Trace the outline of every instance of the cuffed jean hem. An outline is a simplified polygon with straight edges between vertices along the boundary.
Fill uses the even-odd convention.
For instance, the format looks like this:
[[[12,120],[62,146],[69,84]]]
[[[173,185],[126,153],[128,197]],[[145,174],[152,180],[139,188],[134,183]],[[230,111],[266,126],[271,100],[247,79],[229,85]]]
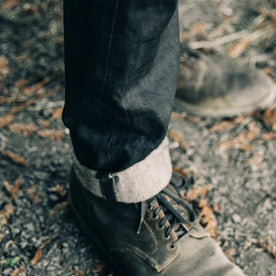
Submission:
[[[113,185],[112,189],[115,201],[127,203],[134,203],[144,201],[152,197],[157,194],[168,185],[172,174],[172,169],[169,151],[169,143],[166,137],[159,146],[154,150],[143,160],[120,172],[109,173],[108,178],[112,181],[109,181],[108,185]],[[84,187],[97,196],[107,199],[109,199],[104,192],[101,179],[97,176],[98,172],[90,169],[80,164],[81,163],[75,158],[73,167],[77,177]]]

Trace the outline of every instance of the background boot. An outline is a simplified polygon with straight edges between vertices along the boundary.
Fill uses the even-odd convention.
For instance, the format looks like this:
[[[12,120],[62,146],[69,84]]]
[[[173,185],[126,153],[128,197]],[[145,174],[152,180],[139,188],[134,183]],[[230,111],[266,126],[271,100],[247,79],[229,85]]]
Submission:
[[[183,44],[180,62],[180,70],[175,105],[178,107],[197,115],[220,117],[237,115],[253,111],[258,108],[264,108],[273,104],[275,97],[275,83],[267,76],[259,71],[240,64],[234,60],[224,59],[221,57],[208,57],[195,50],[190,49]]]
[[[72,206],[81,227],[89,236],[95,245],[100,248],[111,262],[119,275],[126,276],[151,276],[155,275],[166,276],[197,276],[201,275],[208,276],[235,276],[244,275],[240,269],[228,260],[218,245],[202,227],[196,221],[193,210],[186,202],[182,200],[177,192],[177,187],[171,184],[157,195],[145,202],[134,204],[128,204],[110,201],[95,196],[83,187],[83,186],[73,169],[71,180],[71,198]]]

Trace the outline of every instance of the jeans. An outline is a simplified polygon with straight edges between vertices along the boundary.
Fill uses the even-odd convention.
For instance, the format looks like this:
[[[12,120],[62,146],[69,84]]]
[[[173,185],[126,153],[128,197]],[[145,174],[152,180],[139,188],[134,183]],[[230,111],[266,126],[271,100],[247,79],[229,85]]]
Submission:
[[[177,5],[177,0],[65,0],[64,5],[65,69],[66,88],[65,103],[63,118],[64,124],[69,128],[77,166],[82,171],[87,170],[88,179],[84,180],[86,186],[93,192],[101,196],[121,201],[138,201],[156,192],[156,188],[150,194],[141,190],[142,196],[135,195],[138,185],[143,190],[151,190],[152,181],[159,191],[169,180],[170,166],[167,143],[165,139],[172,109],[178,76],[179,58],[179,39]],[[143,178],[137,182],[130,179],[140,175],[147,176],[148,180]],[[121,195],[128,193],[125,189],[134,191],[133,198]],[[125,188],[120,187],[122,180],[126,181]],[[163,184],[155,184],[154,177]],[[159,166],[161,176],[158,176]]]

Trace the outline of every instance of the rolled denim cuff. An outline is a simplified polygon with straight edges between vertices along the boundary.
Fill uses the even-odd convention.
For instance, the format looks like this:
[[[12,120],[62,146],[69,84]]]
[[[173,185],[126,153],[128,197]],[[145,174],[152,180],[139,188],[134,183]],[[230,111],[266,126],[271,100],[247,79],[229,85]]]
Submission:
[[[110,199],[103,186],[103,185],[112,191],[112,195],[113,199],[119,202],[130,203],[134,203],[144,201],[154,196],[167,186],[171,178],[172,170],[171,161],[169,151],[169,143],[166,137],[159,146],[154,150],[143,160],[122,171],[118,172],[109,173],[107,177],[109,181],[103,181],[99,173],[84,166],[75,158],[73,167],[76,175],[84,187],[95,195],[106,199]]]

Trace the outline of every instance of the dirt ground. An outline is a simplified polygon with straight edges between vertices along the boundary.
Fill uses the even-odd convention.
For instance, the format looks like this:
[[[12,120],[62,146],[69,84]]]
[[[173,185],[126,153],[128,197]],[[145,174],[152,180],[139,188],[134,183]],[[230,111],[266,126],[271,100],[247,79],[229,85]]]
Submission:
[[[57,0],[0,0],[0,269],[0,275],[38,275],[42,276],[109,275],[108,266],[98,251],[86,238],[76,225],[67,202],[69,172],[71,164],[71,151],[69,133],[62,123],[60,116],[63,107],[64,91],[63,44],[62,23],[62,2]],[[199,173],[202,177],[201,185],[212,184],[212,189],[207,195],[206,199],[217,220],[217,239],[227,256],[240,266],[247,275],[276,275],[276,251],[275,247],[276,239],[276,153],[276,109],[265,110],[235,118],[199,118],[175,107],[169,130],[178,133],[178,142],[173,134],[170,145],[173,165],[179,169],[192,168],[195,174]],[[180,0],[179,6],[180,24],[180,38],[192,48],[200,50],[210,56],[215,54],[234,59],[238,62],[257,68],[276,80],[276,1],[268,0]]]

